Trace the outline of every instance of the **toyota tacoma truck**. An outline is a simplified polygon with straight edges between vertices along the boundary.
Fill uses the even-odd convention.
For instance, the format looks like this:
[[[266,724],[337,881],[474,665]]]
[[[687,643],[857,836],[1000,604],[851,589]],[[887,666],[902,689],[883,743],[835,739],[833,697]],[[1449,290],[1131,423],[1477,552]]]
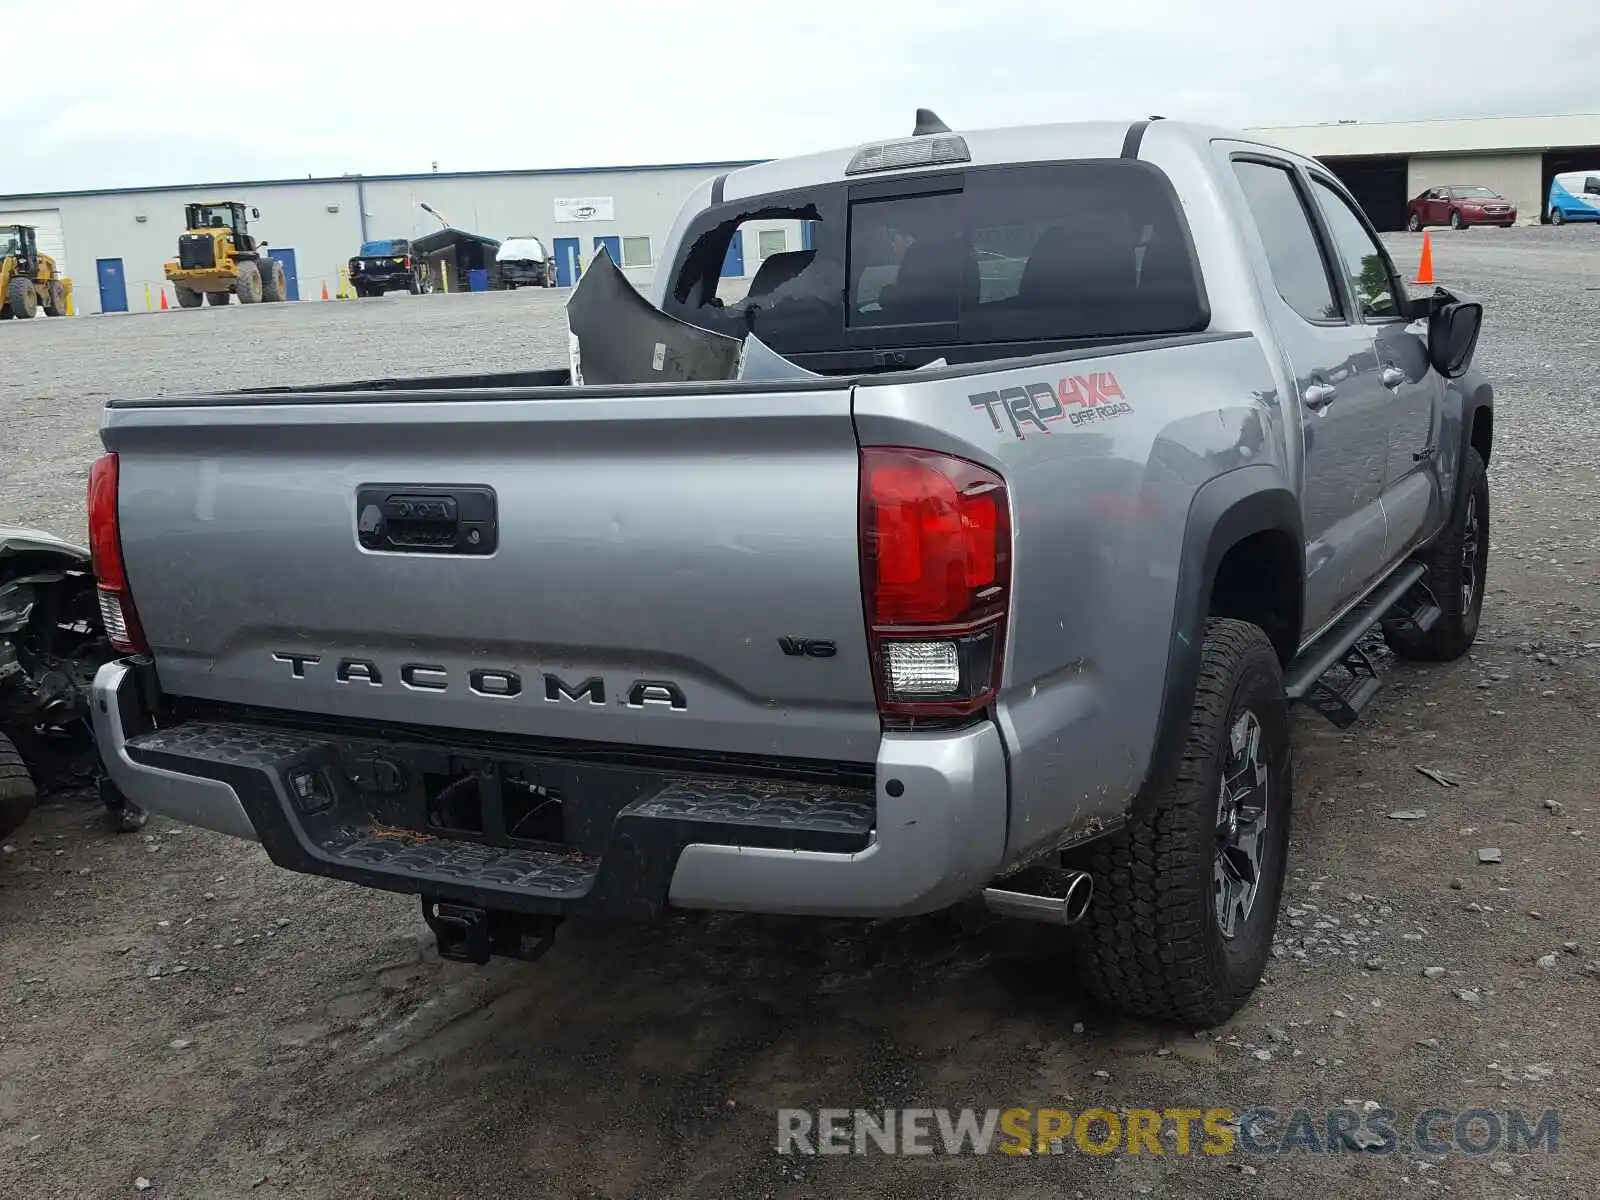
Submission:
[[[1483,308],[1441,288],[1413,297],[1350,192],[1319,162],[1238,133],[1158,119],[958,132],[922,109],[912,135],[733,171],[706,182],[682,206],[649,298],[601,255],[569,301],[566,368],[117,399],[107,406],[88,491],[92,547],[105,620],[124,656],[97,672],[95,731],[116,784],[149,811],[259,842],[280,867],[416,896],[446,958],[536,957],[566,917],[656,918],[684,908],[883,920],[980,901],[1000,915],[1058,925],[1095,994],[1121,1011],[1205,1028],[1244,1005],[1266,964],[1283,887],[1293,805],[1290,706],[1300,702],[1347,726],[1378,690],[1374,639],[1405,659],[1451,661],[1473,644],[1485,591],[1493,392],[1471,369]],[[806,226],[805,249],[768,256],[738,299],[719,292],[730,238],[784,221]]]

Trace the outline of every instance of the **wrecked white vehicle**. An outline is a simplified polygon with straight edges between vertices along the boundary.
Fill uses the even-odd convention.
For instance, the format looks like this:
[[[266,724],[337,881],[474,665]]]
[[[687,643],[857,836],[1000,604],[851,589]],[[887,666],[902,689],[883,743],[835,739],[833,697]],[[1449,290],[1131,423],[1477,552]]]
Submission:
[[[97,787],[115,829],[132,830],[143,824],[144,814],[125,800],[102,771],[93,742],[88,695],[97,668],[115,655],[105,638],[88,551],[42,531],[0,525],[0,838],[11,833],[28,817],[40,793]]]

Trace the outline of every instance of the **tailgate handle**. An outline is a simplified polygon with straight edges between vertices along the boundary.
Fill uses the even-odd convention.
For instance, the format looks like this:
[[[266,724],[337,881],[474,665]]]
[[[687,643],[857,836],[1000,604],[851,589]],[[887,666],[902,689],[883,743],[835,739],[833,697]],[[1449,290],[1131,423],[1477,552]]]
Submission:
[[[369,484],[357,489],[356,512],[358,539],[366,550],[397,553],[423,553],[474,556],[492,554],[497,546],[497,503],[493,489],[482,485],[456,486],[399,484],[395,485]]]

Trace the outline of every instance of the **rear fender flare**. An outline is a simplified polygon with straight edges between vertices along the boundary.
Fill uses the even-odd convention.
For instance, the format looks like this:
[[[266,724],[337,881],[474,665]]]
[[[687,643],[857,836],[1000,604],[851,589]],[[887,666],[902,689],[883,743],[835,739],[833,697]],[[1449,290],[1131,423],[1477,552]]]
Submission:
[[[1274,466],[1263,464],[1238,468],[1210,480],[1196,491],[1187,514],[1157,732],[1144,779],[1129,808],[1134,821],[1146,817],[1177,767],[1185,741],[1198,678],[1201,650],[1218,567],[1229,550],[1246,538],[1265,531],[1292,534],[1301,566],[1296,588],[1303,591],[1304,569],[1303,523],[1299,499],[1284,483],[1280,471]]]

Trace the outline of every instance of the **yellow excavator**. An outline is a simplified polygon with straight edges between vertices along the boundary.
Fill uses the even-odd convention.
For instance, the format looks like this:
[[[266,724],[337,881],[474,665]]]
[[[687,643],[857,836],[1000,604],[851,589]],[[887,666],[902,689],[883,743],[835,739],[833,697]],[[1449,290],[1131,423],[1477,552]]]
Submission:
[[[63,316],[68,312],[72,294],[71,281],[61,274],[60,268],[53,258],[38,251],[36,229],[25,225],[0,226],[0,319],[33,318],[41,308],[47,316]]]
[[[186,231],[180,236],[178,258],[166,262],[164,269],[167,280],[173,284],[180,307],[195,308],[207,301],[214,306],[227,304],[235,294],[242,304],[284,301],[288,295],[284,265],[264,253],[267,242],[254,239],[249,231],[244,204],[231,201],[218,201],[185,205]],[[259,210],[251,207],[249,216],[259,218]]]

